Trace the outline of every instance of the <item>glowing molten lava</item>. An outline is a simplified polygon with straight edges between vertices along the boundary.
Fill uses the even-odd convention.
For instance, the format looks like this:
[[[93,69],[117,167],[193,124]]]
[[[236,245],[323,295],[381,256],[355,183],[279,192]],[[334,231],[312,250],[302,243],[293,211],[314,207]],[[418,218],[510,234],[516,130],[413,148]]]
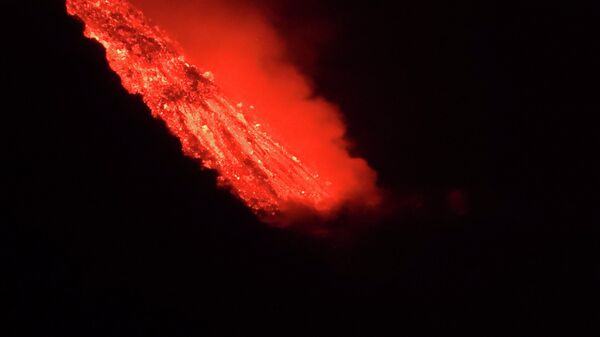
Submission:
[[[232,102],[213,81],[212,74],[208,71],[190,64],[164,32],[150,23],[141,12],[124,0],[67,0],[67,12],[81,19],[85,24],[85,35],[100,42],[105,48],[110,66],[121,78],[123,86],[131,93],[141,95],[154,116],[165,121],[170,131],[180,139],[185,155],[202,160],[203,166],[218,171],[220,183],[230,187],[244,202],[258,214],[272,215],[284,212],[290,204],[299,204],[321,211],[329,211],[362,193],[352,184],[331,174],[332,169],[321,171],[318,164],[310,166],[303,162],[300,154],[294,153],[268,134],[268,126],[253,113],[253,108]],[[370,175],[366,180],[374,180]],[[345,167],[338,167],[342,172]]]

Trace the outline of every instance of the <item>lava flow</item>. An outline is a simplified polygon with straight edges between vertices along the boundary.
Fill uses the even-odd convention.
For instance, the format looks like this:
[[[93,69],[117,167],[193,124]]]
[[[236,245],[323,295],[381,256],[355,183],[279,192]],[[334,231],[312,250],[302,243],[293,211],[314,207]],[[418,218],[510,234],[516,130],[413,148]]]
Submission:
[[[276,139],[269,133],[268,122],[257,118],[252,106],[246,107],[229,99],[215,83],[211,72],[189,63],[178,45],[168,37],[166,33],[149,22],[140,10],[136,9],[126,0],[67,0],[67,12],[85,22],[85,36],[100,42],[105,48],[108,61],[111,67],[120,77],[125,89],[134,94],[140,94],[154,116],[163,120],[172,133],[178,137],[187,156],[200,159],[203,165],[218,172],[220,184],[227,186],[258,215],[273,215],[285,213],[290,205],[301,205],[324,213],[328,213],[363,192],[343,179],[337,179],[331,170],[319,171],[319,165],[310,165],[302,160],[302,154],[294,152],[284,143],[285,139]],[[341,172],[350,168],[342,166],[336,168]],[[374,180],[372,173],[366,180]]]

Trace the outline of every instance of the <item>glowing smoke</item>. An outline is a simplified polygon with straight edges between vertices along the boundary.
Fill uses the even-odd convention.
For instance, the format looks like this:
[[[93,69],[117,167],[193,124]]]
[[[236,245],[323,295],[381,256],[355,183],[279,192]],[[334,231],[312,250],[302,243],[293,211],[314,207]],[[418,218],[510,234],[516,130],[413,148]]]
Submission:
[[[342,199],[362,199],[361,203],[375,203],[377,199],[374,172],[363,159],[349,157],[347,149],[348,143],[344,138],[345,128],[340,113],[335,105],[319,97],[314,97],[310,82],[286,57],[290,52],[259,7],[248,1],[180,0],[132,0],[135,4],[179,42],[187,56],[195,63],[209,68],[216,76],[215,81],[230,96],[257,107],[256,113],[259,118],[268,121],[271,131],[294,151],[302,154],[302,159],[317,170],[321,174],[335,179],[335,193]]]

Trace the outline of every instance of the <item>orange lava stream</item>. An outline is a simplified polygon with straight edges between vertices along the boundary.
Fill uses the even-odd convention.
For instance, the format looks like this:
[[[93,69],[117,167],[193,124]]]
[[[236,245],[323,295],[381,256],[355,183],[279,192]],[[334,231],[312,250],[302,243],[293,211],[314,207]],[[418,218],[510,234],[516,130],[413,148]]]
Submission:
[[[131,94],[140,94],[154,116],[165,121],[170,131],[180,139],[185,155],[202,160],[203,166],[218,171],[220,183],[231,187],[234,193],[258,214],[275,215],[288,203],[298,203],[319,210],[328,210],[336,204],[331,192],[332,183],[307,166],[270,136],[253,116],[251,108],[247,109],[240,104],[232,103],[212,81],[210,73],[188,63],[165,33],[150,23],[142,13],[125,0],[67,0],[67,12],[84,22],[86,36],[99,42],[105,47],[108,61],[112,69],[120,76],[123,85]]]

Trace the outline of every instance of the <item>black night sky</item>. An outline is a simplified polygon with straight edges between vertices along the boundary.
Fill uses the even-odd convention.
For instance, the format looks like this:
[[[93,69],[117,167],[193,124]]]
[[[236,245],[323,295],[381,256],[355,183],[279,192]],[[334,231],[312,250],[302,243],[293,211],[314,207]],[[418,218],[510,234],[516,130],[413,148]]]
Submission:
[[[140,98],[129,95],[109,68],[101,46],[83,37],[81,24],[66,14],[63,0],[9,0],[2,13],[6,24],[2,64],[4,132],[9,135],[7,164],[15,171],[8,179],[8,219],[4,235],[9,258],[16,268],[13,336],[229,336],[233,335],[364,336],[432,336],[437,330],[447,335],[457,331],[485,336],[546,335],[547,330],[567,336],[581,336],[599,326],[599,216],[593,198],[598,190],[598,131],[594,116],[599,112],[600,6],[587,1],[443,1],[358,2],[335,0],[275,1],[269,6],[278,19],[274,23],[293,48],[302,44],[312,22],[325,22],[335,28],[335,36],[322,45],[317,59],[304,63],[300,54],[297,62],[314,80],[317,92],[342,106],[356,154],[366,158],[379,175],[379,185],[388,195],[385,212],[375,220],[344,215],[328,224],[334,234],[326,239],[295,231],[276,229],[260,223],[240,201],[215,185],[215,175],[182,155],[178,139],[169,134],[163,122],[153,119]],[[452,203],[457,194],[466,200],[465,215]]]

